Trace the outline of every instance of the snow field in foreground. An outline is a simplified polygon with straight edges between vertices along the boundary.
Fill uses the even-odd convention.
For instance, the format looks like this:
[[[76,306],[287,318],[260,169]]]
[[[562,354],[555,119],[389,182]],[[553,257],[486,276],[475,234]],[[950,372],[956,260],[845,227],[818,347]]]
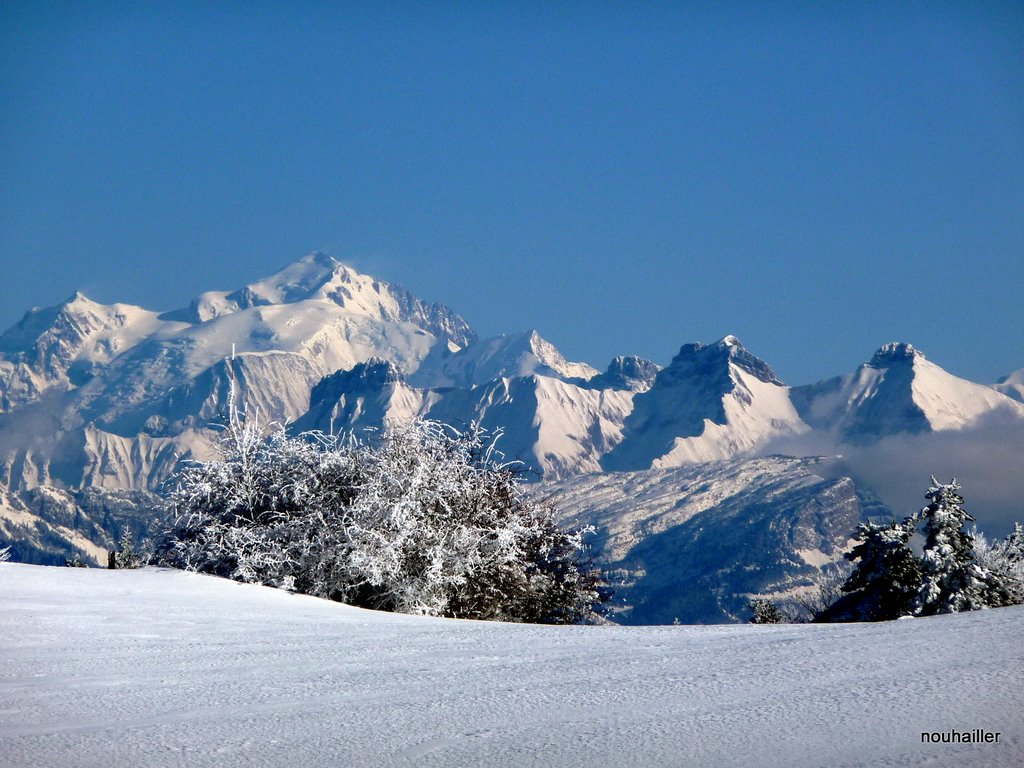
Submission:
[[[869,625],[757,626],[550,627],[457,621],[375,613],[285,592],[168,570],[113,571],[0,564],[0,766],[644,766],[1016,766],[1024,763],[1024,645],[1024,607]],[[921,732],[978,729],[1001,733],[998,744],[921,744]]]

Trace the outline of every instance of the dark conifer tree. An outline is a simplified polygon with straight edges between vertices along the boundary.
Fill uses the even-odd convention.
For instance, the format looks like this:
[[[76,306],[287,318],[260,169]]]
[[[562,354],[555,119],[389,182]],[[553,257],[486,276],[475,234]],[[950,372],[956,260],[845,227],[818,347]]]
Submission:
[[[855,536],[860,542],[844,557],[858,564],[842,588],[845,595],[816,617],[816,621],[878,621],[891,620],[910,613],[913,602],[920,590],[922,574],[921,563],[907,544],[915,531],[914,518],[908,518],[901,523],[894,521],[887,525],[879,525],[868,522],[860,525]]]

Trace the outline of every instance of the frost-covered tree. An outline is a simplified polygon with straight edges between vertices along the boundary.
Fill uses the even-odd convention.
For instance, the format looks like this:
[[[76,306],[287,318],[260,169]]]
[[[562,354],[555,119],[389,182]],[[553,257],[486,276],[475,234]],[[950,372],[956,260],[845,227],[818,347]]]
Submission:
[[[915,531],[914,518],[908,518],[901,522],[894,521],[884,526],[868,522],[860,524],[854,537],[860,542],[843,557],[857,564],[841,589],[846,594],[816,616],[816,621],[885,621],[909,614],[921,586],[922,570],[921,563],[908,544]]]
[[[842,561],[825,566],[821,569],[812,587],[805,591],[794,594],[790,599],[789,612],[792,617],[790,623],[804,623],[812,621],[844,596],[842,588],[852,574],[853,566],[849,562]]]
[[[8,561],[10,557],[11,551],[10,545],[4,547],[0,547],[0,563]]]
[[[1011,533],[1004,539],[990,543],[982,533],[976,531],[972,531],[973,547],[976,562],[1000,584],[1005,592],[1005,605],[1016,605],[1024,603],[1024,527],[1018,522]]]
[[[964,528],[965,523],[975,521],[965,510],[959,484],[954,477],[949,484],[940,483],[932,476],[932,484],[925,495],[930,503],[921,510],[916,519],[923,521],[925,539],[922,557],[922,584],[913,606],[913,612],[918,615],[927,615],[975,610],[991,605],[1004,603],[998,594],[1000,587],[997,580],[975,561],[972,537]]]
[[[763,598],[755,598],[750,600],[747,607],[750,612],[750,616],[749,623],[758,624],[776,624],[783,623],[783,617],[777,606],[773,601]]]
[[[289,589],[375,609],[456,617],[556,623],[584,622],[607,596],[599,574],[582,555],[581,533],[565,533],[554,522],[550,508],[525,498],[513,467],[501,463],[487,434],[474,427],[462,433],[432,422],[417,422],[388,430],[375,445],[361,445],[316,433],[290,438],[279,425],[263,426],[233,413],[224,433],[219,461],[193,464],[180,473],[170,497],[177,520],[158,548],[158,560],[165,564]]]
[[[132,531],[126,527],[122,532],[119,543],[118,549],[114,557],[114,564],[117,569],[130,569],[139,568],[142,564],[142,557],[136,549],[133,539]]]
[[[319,596],[336,598],[345,587],[332,582],[332,563],[348,549],[348,509],[362,480],[359,453],[337,438],[320,437],[309,440],[289,438],[280,424],[265,424],[232,409],[219,443],[220,459],[207,462],[193,462],[181,470],[169,486],[168,499],[176,515],[173,524],[157,544],[156,561],[168,566],[218,575],[240,581],[288,588]]]
[[[602,596],[596,572],[581,557],[581,533],[568,534],[556,526],[550,508],[525,498],[513,468],[498,462],[492,444],[478,427],[459,433],[444,425],[421,421],[389,430],[376,450],[369,454],[366,480],[350,509],[352,545],[349,566],[357,578],[350,602],[394,611],[484,619],[569,623],[586,619]]]

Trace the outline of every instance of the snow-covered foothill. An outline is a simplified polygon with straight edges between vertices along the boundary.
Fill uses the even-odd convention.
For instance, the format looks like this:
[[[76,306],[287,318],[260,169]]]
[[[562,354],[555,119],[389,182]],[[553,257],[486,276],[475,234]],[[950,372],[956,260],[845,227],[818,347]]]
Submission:
[[[153,569],[126,571],[28,566],[5,563],[0,567],[0,756],[8,766],[70,765],[92,767],[345,765],[353,768],[403,766],[555,766],[565,768],[611,765],[641,768],[723,766],[937,766],[987,768],[1018,766],[1024,761],[1024,717],[1018,688],[1024,672],[1019,646],[1024,607],[875,624],[622,627],[545,627],[382,614],[208,576]],[[990,743],[922,743],[922,732],[948,735],[951,731],[1000,735]]]

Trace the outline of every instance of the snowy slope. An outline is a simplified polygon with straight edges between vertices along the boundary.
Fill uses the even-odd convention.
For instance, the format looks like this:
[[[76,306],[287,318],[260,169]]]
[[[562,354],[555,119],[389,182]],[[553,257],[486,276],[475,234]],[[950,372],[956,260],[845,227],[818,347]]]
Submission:
[[[424,415],[459,427],[475,420],[490,431],[503,430],[498,446],[508,460],[520,461],[547,479],[554,479],[578,473],[600,471],[600,457],[621,440],[623,422],[632,407],[634,392],[620,389],[594,390],[580,384],[546,376],[533,375],[519,378],[502,378],[470,390],[439,391]]]
[[[659,371],[650,389],[636,396],[634,410],[626,420],[623,440],[601,463],[607,470],[633,470],[668,467],[719,460],[752,453],[774,438],[808,431],[789,400],[789,390],[764,362],[750,354],[734,336],[726,336],[713,345],[685,344],[668,367]]]
[[[546,627],[458,621],[378,614],[266,588],[176,572],[83,570],[0,564],[0,753],[11,768],[66,765],[103,768],[181,766],[345,766],[351,768],[498,766],[634,766],[638,768],[722,766],[955,766],[959,768],[1018,766],[1024,759],[1024,718],[1018,686],[1024,672],[1019,646],[1024,609],[1016,608],[871,625],[686,627]],[[979,728],[1000,733],[999,743],[971,745],[921,744],[921,731]]]
[[[517,378],[534,374],[565,379],[589,379],[599,372],[587,364],[568,362],[554,346],[535,331],[522,333],[507,334],[473,343],[461,350],[452,351],[443,345],[437,345],[410,378],[410,384],[426,388],[449,387],[469,388],[503,378]]]
[[[531,492],[551,500],[563,526],[573,529],[594,525],[597,534],[589,541],[595,561],[615,575],[617,622],[640,624],[744,621],[747,617],[746,604],[752,595],[782,599],[819,582],[823,568],[831,570],[849,548],[850,537],[859,522],[870,516],[893,516],[827,460],[771,456],[668,469],[586,475],[542,485]]]
[[[829,432],[850,443],[867,443],[888,435],[903,433],[920,433],[967,429],[996,412],[1024,423],[1024,406],[991,388],[955,377],[928,360],[909,344],[891,343],[880,348],[870,360],[852,373],[809,386],[795,388],[792,394],[794,403],[805,421],[816,429]]]

